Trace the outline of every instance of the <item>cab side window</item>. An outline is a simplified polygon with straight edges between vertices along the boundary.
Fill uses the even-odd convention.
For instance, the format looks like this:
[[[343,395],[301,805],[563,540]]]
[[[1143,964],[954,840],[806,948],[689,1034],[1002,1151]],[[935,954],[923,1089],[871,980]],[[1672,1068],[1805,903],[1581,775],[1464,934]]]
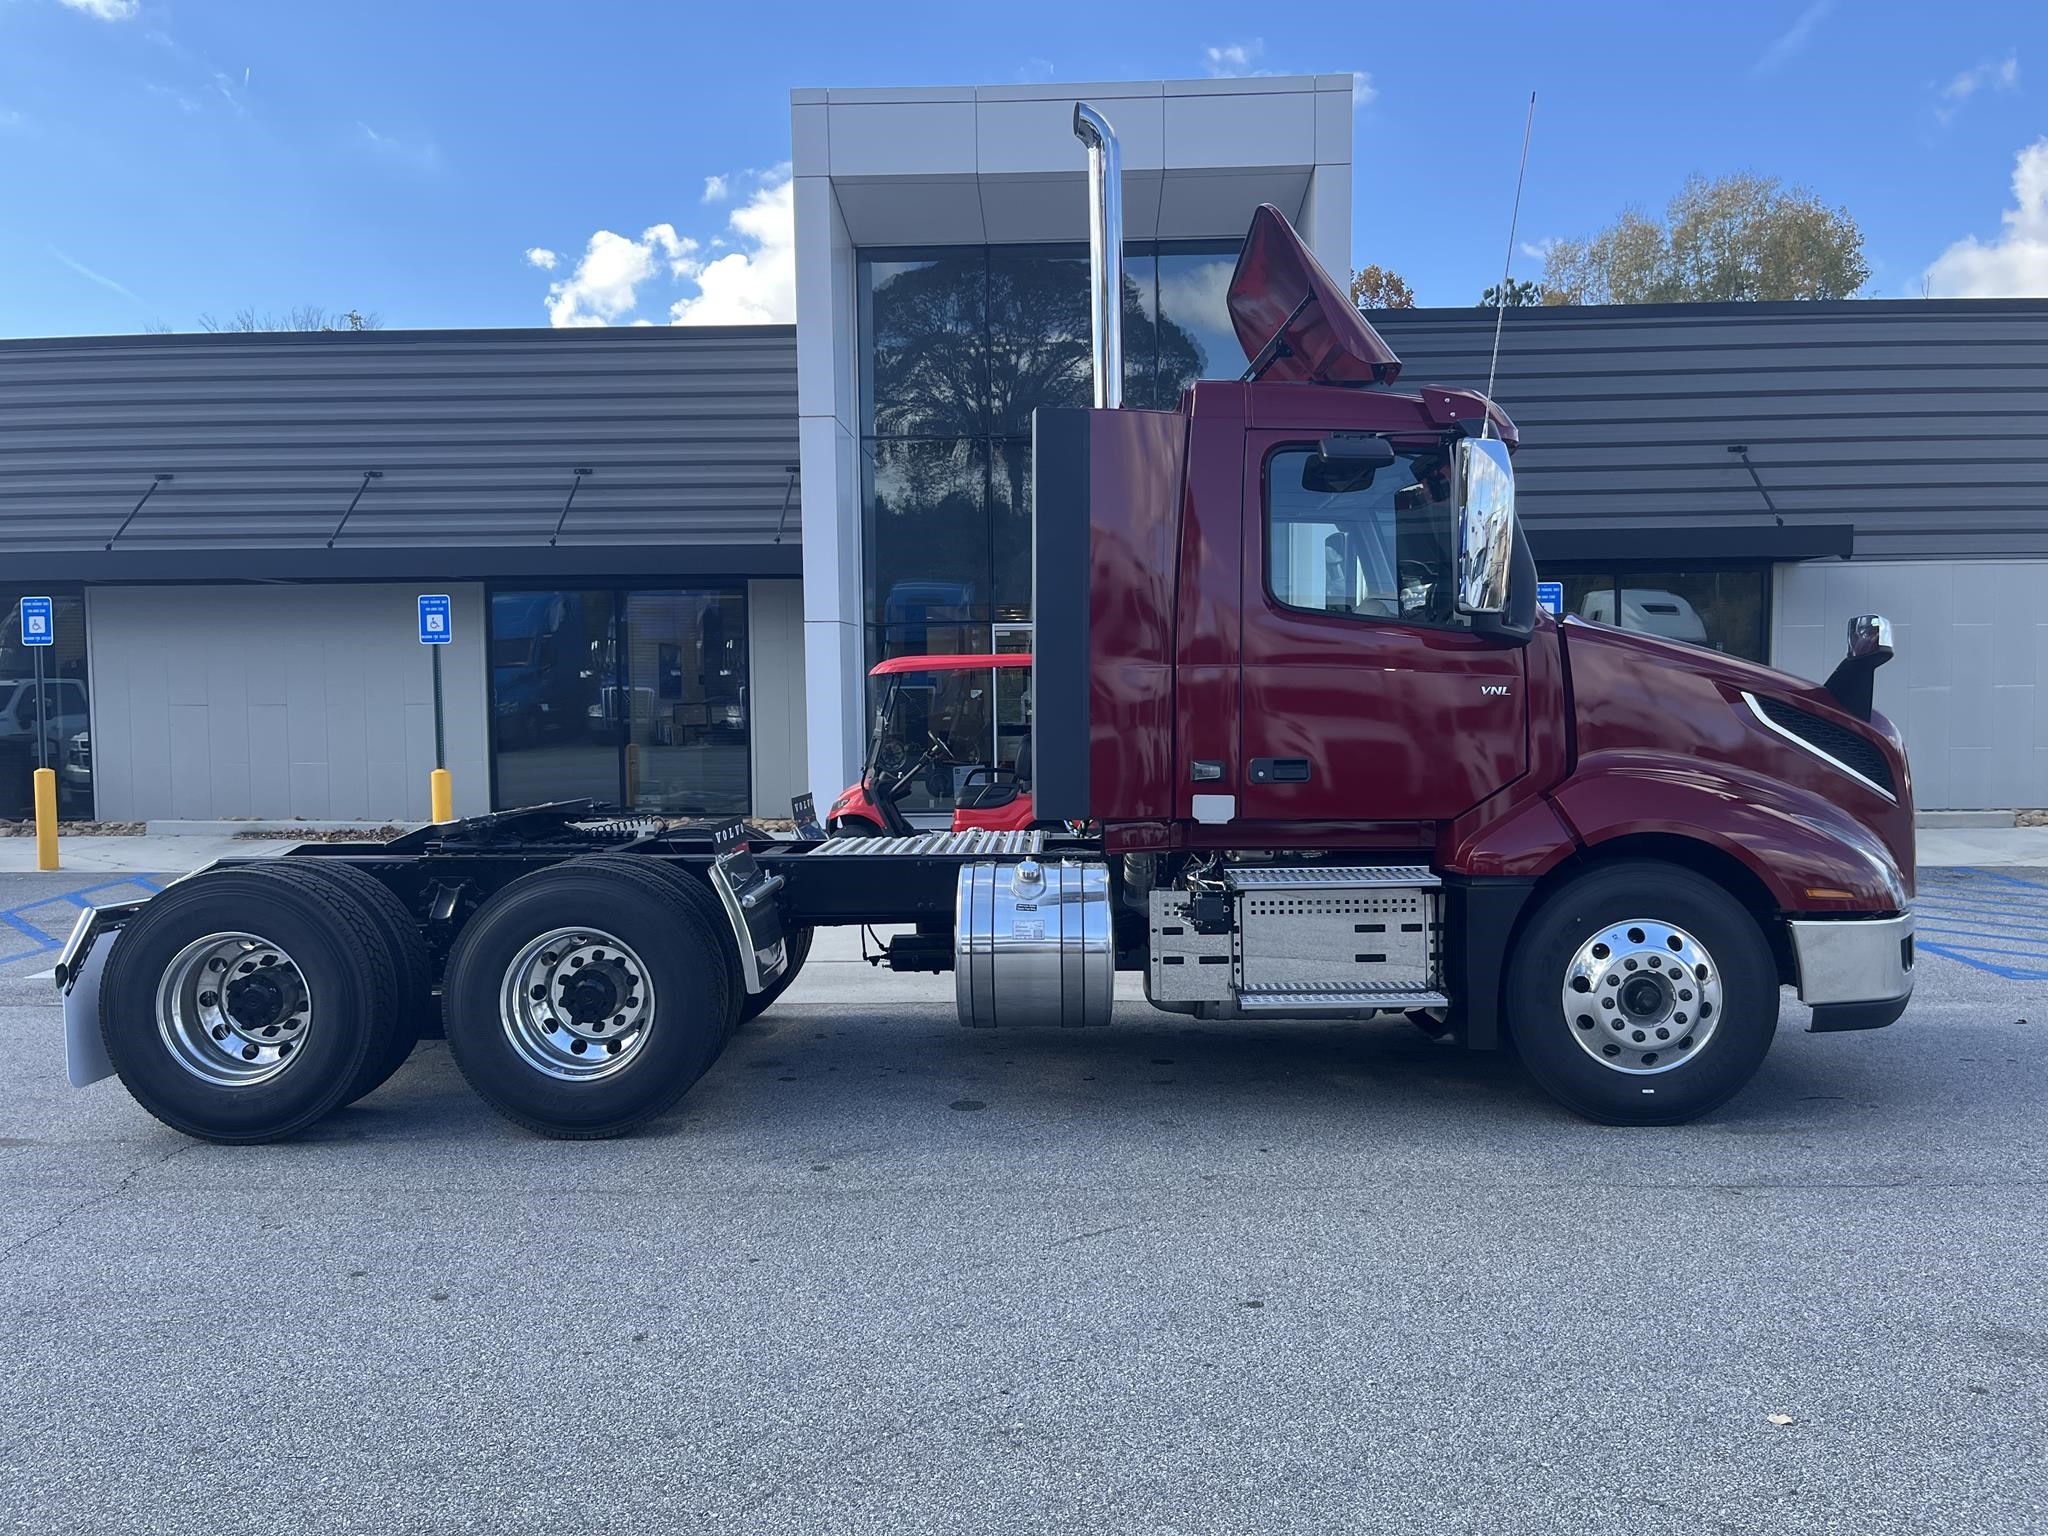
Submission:
[[[1452,550],[1455,523],[1452,475],[1446,455],[1433,450],[1397,456],[1394,464],[1374,470],[1325,461],[1311,445],[1277,449],[1267,460],[1265,479],[1266,567],[1271,596],[1283,606],[1318,613],[1390,622],[1444,624],[1459,622],[1452,609]]]

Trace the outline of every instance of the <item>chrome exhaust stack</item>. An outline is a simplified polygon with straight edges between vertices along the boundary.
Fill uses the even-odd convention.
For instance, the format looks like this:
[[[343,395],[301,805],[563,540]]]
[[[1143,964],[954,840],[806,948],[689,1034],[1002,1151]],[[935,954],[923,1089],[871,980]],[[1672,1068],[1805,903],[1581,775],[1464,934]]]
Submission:
[[[1118,409],[1122,402],[1122,339],[1123,229],[1120,154],[1115,131],[1105,117],[1087,103],[1075,103],[1073,132],[1087,146],[1089,163],[1092,359],[1096,408]]]

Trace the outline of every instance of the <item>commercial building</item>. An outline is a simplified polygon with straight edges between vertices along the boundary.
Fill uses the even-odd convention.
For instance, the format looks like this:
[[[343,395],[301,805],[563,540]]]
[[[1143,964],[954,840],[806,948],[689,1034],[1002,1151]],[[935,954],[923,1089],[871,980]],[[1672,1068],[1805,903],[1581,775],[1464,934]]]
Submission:
[[[457,636],[443,658],[444,726],[460,812],[585,794],[670,814],[780,814],[794,791],[833,792],[856,775],[867,724],[866,667],[888,655],[1030,649],[1028,420],[1033,407],[1089,398],[1084,188],[1071,103],[1092,100],[1120,132],[1126,188],[1126,403],[1165,406],[1192,380],[1243,371],[1222,294],[1253,208],[1276,203],[1334,273],[1349,269],[1354,123],[1349,75],[1196,82],[791,93],[800,322],[794,327],[96,338],[0,342],[0,607],[47,592],[59,607],[40,728],[11,612],[0,651],[0,801],[19,801],[39,740],[77,809],[112,818],[379,820],[423,817],[434,748],[431,663],[414,636],[417,594],[448,592]],[[1901,658],[1879,675],[1879,703],[1906,728],[1924,807],[2048,805],[2048,618],[2029,600],[2048,577],[2048,301],[1930,302],[1515,310],[1508,316],[1494,391],[1523,429],[1517,482],[1536,554],[1573,612],[1824,675],[1850,614],[1883,610],[1896,622]],[[1375,315],[1412,381],[1485,385],[1494,316],[1472,308]]]

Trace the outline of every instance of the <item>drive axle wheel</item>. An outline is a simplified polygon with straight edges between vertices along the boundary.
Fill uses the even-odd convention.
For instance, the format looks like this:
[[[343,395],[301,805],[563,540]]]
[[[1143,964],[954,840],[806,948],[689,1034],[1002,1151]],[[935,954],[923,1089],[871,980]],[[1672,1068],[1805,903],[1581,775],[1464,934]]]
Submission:
[[[1745,1084],[1760,1065],[1775,1033],[1779,998],[1775,961],[1753,917],[1727,891],[1685,868],[1642,861],[1600,867],[1555,891],[1533,915],[1511,959],[1507,995],[1509,1030],[1532,1077],[1557,1099],[1586,1118],[1617,1124],[1676,1124],[1717,1108]]]
[[[419,923],[396,894],[369,872],[333,858],[287,856],[248,867],[249,871],[277,879],[323,885],[354,904],[378,934],[391,965],[396,989],[394,1015],[382,1049],[368,1058],[340,1102],[344,1106],[356,1102],[390,1079],[410,1056],[422,1034],[439,1029],[439,1020],[433,996],[431,961]]]
[[[521,877],[488,900],[464,928],[450,955],[443,986],[447,1038],[457,1064],[478,1094],[508,1118],[538,1133],[567,1139],[621,1135],[667,1111],[714,1061],[725,1043],[732,1009],[730,941],[709,926],[699,906],[668,871],[633,858],[610,856],[576,860]]]
[[[369,1063],[388,1051],[396,1010],[396,982],[389,955],[369,918],[348,894],[323,883],[278,880],[254,869],[224,868],[178,883],[150,901],[117,937],[101,987],[101,1030],[109,1057],[126,1088],[151,1114],[188,1135],[223,1142],[256,1142],[294,1135],[340,1104]]]

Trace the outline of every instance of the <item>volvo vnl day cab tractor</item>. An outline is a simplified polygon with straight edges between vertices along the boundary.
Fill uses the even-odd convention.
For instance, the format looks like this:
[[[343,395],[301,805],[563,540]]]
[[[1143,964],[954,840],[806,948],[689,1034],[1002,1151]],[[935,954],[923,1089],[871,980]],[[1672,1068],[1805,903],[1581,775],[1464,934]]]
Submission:
[[[1538,1084],[1581,1115],[1616,1123],[1677,1123],[1719,1106],[1759,1069],[1791,986],[1819,1031],[1879,1027],[1899,1017],[1912,990],[1912,794],[1899,734],[1871,705],[1872,673],[1891,653],[1882,619],[1853,619],[1848,656],[1822,685],[1663,638],[1543,615],[1513,500],[1514,423],[1471,389],[1399,386],[1400,362],[1270,206],[1255,215],[1228,296],[1249,365],[1242,380],[1197,382],[1170,411],[1121,409],[1119,176],[1110,126],[1084,103],[1075,118],[1089,157],[1095,408],[1040,409],[1034,418],[1035,814],[1089,833],[969,830],[747,845],[743,829],[680,831],[583,803],[493,814],[377,843],[317,845],[276,860],[216,865],[142,903],[85,914],[58,963],[73,1082],[115,1073],[146,1109],[188,1134],[231,1142],[288,1136],[381,1083],[437,1014],[466,1080],[513,1121],[557,1137],[616,1135],[665,1112],[717,1056],[732,1030],[788,986],[816,927],[903,924],[885,956],[894,969],[951,972],[960,1022],[975,1027],[1107,1025],[1117,970],[1139,972],[1154,1006],[1205,1020],[1405,1015],[1476,1050],[1512,1044]]]

